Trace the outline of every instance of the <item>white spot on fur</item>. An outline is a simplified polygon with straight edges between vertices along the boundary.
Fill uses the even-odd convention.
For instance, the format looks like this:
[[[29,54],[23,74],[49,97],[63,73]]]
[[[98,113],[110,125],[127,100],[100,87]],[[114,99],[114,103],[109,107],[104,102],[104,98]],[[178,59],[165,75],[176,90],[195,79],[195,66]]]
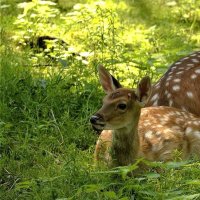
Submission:
[[[176,73],[177,75],[185,73],[182,71],[180,71]]]
[[[187,66],[192,67],[195,65],[191,63],[188,63]]]
[[[168,87],[169,86],[169,82],[166,82],[166,86]]]
[[[173,72],[176,68],[176,66],[172,66],[174,67],[171,67],[171,69]],[[170,74],[174,73],[172,72],[168,73]]]
[[[186,60],[190,57],[185,57],[180,60]]]
[[[169,117],[170,116],[167,115],[163,116],[162,121],[163,119],[166,123],[169,119]]]
[[[169,100],[169,106],[172,106],[173,102],[172,100]]]
[[[197,54],[195,52],[194,54],[190,55],[191,57],[195,57]]]
[[[187,111],[187,109],[183,106],[180,108],[184,111]]]
[[[159,95],[156,93],[151,99],[151,101],[155,101],[158,97]]]
[[[144,126],[146,127],[150,125],[148,122],[144,122],[143,125]]]
[[[171,93],[168,93],[167,96],[168,99],[171,98]]]
[[[200,69],[196,69],[195,72],[195,73],[200,74]]]
[[[166,81],[170,81],[172,78],[172,76],[169,76],[166,80]]]
[[[199,124],[200,126],[200,121],[194,121],[193,124],[198,126]]]
[[[182,80],[180,79],[177,78],[177,79],[172,80],[177,83],[178,83]]]
[[[151,105],[156,106],[158,105],[158,100],[157,100]]]
[[[198,63],[199,63],[199,60],[194,58],[195,59],[190,59],[193,61],[191,62]]]
[[[169,118],[170,117],[175,115],[175,112],[172,111],[168,113]]]
[[[166,89],[164,94],[167,96],[169,93]]]
[[[186,93],[189,98],[193,98],[194,97],[192,92],[190,91],[186,92]]]
[[[163,126],[159,124],[155,127],[157,128],[158,128],[158,129],[163,127]]]
[[[196,74],[192,74],[190,77],[192,78],[190,79],[196,79],[197,77],[197,75]]]
[[[179,91],[180,90],[180,86],[179,85],[175,85],[171,88],[175,91]]]
[[[176,62],[175,65],[183,64],[182,63],[182,62]]]
[[[190,134],[193,130],[191,127],[187,127],[185,132],[186,134]]]
[[[181,116],[181,112],[177,111],[176,112],[175,111],[176,115]]]
[[[145,133],[145,137],[149,139],[151,139],[153,136],[153,132],[152,131],[148,131]]]

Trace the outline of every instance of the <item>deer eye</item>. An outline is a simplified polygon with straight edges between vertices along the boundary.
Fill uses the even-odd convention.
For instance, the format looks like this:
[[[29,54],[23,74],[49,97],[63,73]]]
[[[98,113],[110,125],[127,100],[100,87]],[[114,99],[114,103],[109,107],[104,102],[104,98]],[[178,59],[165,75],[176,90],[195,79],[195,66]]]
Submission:
[[[120,103],[120,105],[119,103],[117,107],[121,110],[125,110],[127,106],[125,103]]]

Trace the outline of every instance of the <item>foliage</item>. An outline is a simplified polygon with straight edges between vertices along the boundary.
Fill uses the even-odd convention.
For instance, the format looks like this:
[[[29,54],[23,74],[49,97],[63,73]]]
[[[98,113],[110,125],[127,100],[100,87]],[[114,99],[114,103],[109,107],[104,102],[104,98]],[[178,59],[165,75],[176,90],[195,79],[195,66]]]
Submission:
[[[149,0],[133,1],[114,1],[110,0],[98,2],[92,1],[70,1],[71,5],[67,8],[61,8],[62,4],[57,5],[54,1],[44,1],[34,0],[30,2],[2,0],[1,7],[2,16],[1,39],[1,70],[0,89],[1,95],[0,110],[0,197],[7,199],[122,199],[200,199],[200,182],[199,161],[192,160],[187,162],[159,163],[147,163],[152,169],[133,178],[127,176],[129,171],[137,167],[136,165],[108,170],[108,169],[93,167],[93,157],[94,145],[97,138],[89,124],[89,116],[96,110],[102,97],[96,74],[96,67],[98,63],[103,63],[126,85],[133,87],[144,74],[148,74],[155,80],[166,71],[169,64],[184,55],[198,48],[200,43],[199,20],[199,2],[182,0],[176,1]],[[44,46],[39,46],[38,41],[42,36],[44,40]]]

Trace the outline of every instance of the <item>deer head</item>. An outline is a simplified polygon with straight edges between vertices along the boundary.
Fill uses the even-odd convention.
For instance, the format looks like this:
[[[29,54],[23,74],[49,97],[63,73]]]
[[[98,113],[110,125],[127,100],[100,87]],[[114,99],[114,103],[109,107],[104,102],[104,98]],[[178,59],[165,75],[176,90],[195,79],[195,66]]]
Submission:
[[[102,66],[100,65],[98,68],[100,82],[106,94],[105,98],[103,100],[103,105],[100,110],[95,113],[90,119],[90,121],[94,129],[99,130],[116,130],[133,126],[134,123],[133,120],[138,120],[140,113],[141,108],[145,105],[151,92],[151,85],[149,77],[145,77],[140,81],[136,90],[123,88],[121,84]]]

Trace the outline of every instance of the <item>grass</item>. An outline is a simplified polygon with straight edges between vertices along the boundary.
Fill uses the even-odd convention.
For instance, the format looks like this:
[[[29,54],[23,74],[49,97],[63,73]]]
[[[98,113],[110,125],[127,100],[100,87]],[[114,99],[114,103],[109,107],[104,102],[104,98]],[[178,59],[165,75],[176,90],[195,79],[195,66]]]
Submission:
[[[94,133],[89,123],[89,118],[98,108],[103,95],[96,76],[96,64],[100,61],[107,64],[114,71],[118,65],[117,75],[126,84],[134,85],[133,77],[138,78],[146,73],[150,73],[155,78],[165,71],[167,65],[193,49],[197,49],[200,43],[192,36],[200,34],[197,28],[199,22],[181,19],[180,21],[174,16],[164,21],[160,12],[158,18],[152,13],[156,12],[150,9],[151,20],[139,15],[142,10],[142,5],[137,12],[133,12],[141,5],[130,5],[129,18],[125,12],[127,8],[121,10],[115,5],[118,12],[128,20],[124,22],[130,29],[129,33],[126,28],[124,35],[112,33],[109,40],[106,32],[102,32],[105,37],[105,41],[99,40],[100,34],[90,27],[94,26],[90,23],[86,29],[90,28],[90,35],[86,37],[76,26],[77,35],[72,37],[72,32],[67,33],[70,41],[77,45],[73,37],[82,42],[78,48],[94,50],[89,41],[95,44],[96,39],[99,43],[96,47],[94,56],[88,59],[89,64],[86,65],[76,60],[70,64],[67,69],[58,64],[54,67],[43,68],[37,67],[31,61],[33,54],[31,49],[18,48],[17,44],[12,41],[12,36],[16,34],[16,28],[13,24],[20,11],[12,12],[16,7],[16,2],[8,1],[8,10],[2,10],[1,48],[0,109],[0,195],[1,199],[55,199],[59,200],[70,199],[87,199],[91,200],[102,199],[119,199],[123,200],[130,199],[200,199],[200,163],[197,159],[186,162],[176,162],[164,164],[160,163],[148,163],[154,169],[130,179],[126,174],[130,169],[126,167],[114,169],[96,168],[93,162],[93,155],[95,143],[98,136]],[[103,23],[108,23],[100,18],[104,12],[108,15],[109,11],[102,10],[93,20],[99,20]],[[163,173],[158,173],[154,168],[159,166]],[[191,28],[192,23],[191,37],[187,34],[187,30]],[[119,43],[116,53],[112,48]],[[113,14],[110,18],[109,24],[113,19]],[[118,23],[122,23],[119,16]],[[154,23],[158,28],[152,27]],[[187,8],[182,6],[182,11]],[[119,61],[114,66],[115,60]],[[154,9],[159,9],[155,5]]]

